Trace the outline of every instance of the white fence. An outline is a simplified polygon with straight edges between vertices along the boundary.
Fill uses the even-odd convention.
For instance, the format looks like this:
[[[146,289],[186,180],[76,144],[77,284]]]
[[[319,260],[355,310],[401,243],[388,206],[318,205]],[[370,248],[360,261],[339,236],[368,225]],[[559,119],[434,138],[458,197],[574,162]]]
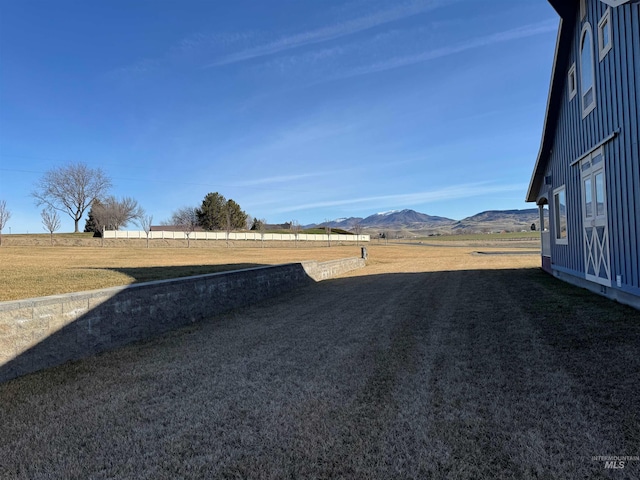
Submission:
[[[269,241],[316,241],[329,242],[329,235],[325,234],[305,234],[301,233],[297,235],[293,234],[248,232],[230,232],[227,238],[227,233],[218,231],[198,231],[189,233],[189,240],[227,240],[234,241],[238,240]],[[104,239],[147,239],[145,231],[122,231],[106,230],[104,233]],[[330,234],[330,242],[370,242],[370,235],[356,235]],[[187,235],[185,232],[173,231],[153,231],[149,232],[149,239],[187,239]]]

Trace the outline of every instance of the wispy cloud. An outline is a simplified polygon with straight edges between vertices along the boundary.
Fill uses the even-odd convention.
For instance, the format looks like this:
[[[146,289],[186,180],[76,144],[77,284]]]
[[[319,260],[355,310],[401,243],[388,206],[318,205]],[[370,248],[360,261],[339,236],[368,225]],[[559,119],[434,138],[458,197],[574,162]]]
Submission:
[[[310,118],[307,123],[299,126],[292,126],[285,129],[275,136],[273,140],[261,147],[264,150],[276,151],[281,150],[289,150],[296,147],[307,146],[321,140],[325,140],[346,135],[354,131],[359,127],[359,123],[342,123],[338,121],[331,122],[321,118]]]
[[[106,73],[107,77],[118,80],[130,80],[144,75],[159,68],[161,63],[159,60],[153,59],[144,59],[127,66],[116,68]]]
[[[329,41],[373,28],[411,16],[431,11],[443,5],[451,4],[453,0],[413,0],[385,10],[379,11],[363,16],[324,27],[281,38],[275,41],[224,56],[208,64],[204,68],[226,65],[269,55],[306,45]]]
[[[297,174],[276,176],[260,178],[237,182],[234,182],[232,186],[236,187],[259,186],[292,182],[305,179],[326,175],[329,173],[308,173],[306,174]]]
[[[225,32],[205,33],[200,32],[190,35],[182,39],[178,43],[173,49],[174,52],[188,52],[202,48],[220,47],[229,48],[237,48],[241,45],[247,46],[248,42],[255,41],[254,34],[247,32]]]
[[[328,81],[380,72],[436,59],[483,47],[543,34],[548,33],[557,29],[558,20],[552,19],[527,25],[477,38],[455,45],[435,49],[417,54],[397,57],[342,72],[323,80]]]
[[[354,122],[346,122],[342,123],[338,120],[331,120],[320,115],[306,117],[305,121],[289,122],[272,129],[264,129],[261,135],[256,138],[248,135],[224,158],[224,162],[230,164],[238,164],[246,161],[253,162],[258,158],[262,162],[274,161],[281,167],[286,168],[287,163],[286,159],[295,159],[297,155],[305,155],[310,151],[316,151],[323,144],[336,142],[358,129],[361,124]],[[339,173],[337,172],[319,172],[311,174],[305,172],[304,175],[315,176]],[[273,174],[274,167],[270,167]]]
[[[299,86],[317,85],[333,81],[371,74],[426,62],[480,48],[545,34],[554,31],[557,27],[557,20],[551,19],[477,37],[452,44],[436,46],[436,42],[442,42],[444,32],[429,25],[400,29],[387,30],[340,45],[321,49],[307,49],[273,57],[252,67],[257,78],[277,78],[279,82]],[[458,28],[463,30],[470,28],[466,23]],[[429,46],[426,51],[424,45]]]
[[[485,183],[470,183],[450,186],[434,190],[401,194],[340,199],[342,200],[331,200],[288,206],[275,210],[281,213],[312,209],[368,203],[382,202],[386,205],[403,206],[409,206],[445,200],[461,199],[470,198],[483,195],[501,193],[501,192],[524,191],[526,184],[497,185],[493,185]]]

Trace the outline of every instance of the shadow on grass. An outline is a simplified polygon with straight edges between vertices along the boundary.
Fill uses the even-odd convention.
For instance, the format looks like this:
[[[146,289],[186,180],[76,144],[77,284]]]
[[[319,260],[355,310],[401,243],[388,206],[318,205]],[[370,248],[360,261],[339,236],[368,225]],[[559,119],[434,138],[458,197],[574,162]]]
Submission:
[[[0,365],[0,382],[69,361],[79,359],[168,331],[238,307],[246,306],[301,286],[311,281],[300,263],[272,266],[245,264],[111,269],[136,279],[136,283],[125,286],[38,298],[24,301],[8,302],[0,306],[0,338],[5,354],[13,348],[19,354]]]
[[[640,312],[559,281],[537,269],[453,271],[361,276],[324,281],[277,298],[110,353],[0,384],[0,401],[10,422],[0,422],[0,476],[27,476],[45,471],[62,478],[98,477],[283,478],[605,478],[604,464],[591,459],[599,455],[637,455],[640,444],[640,355]],[[640,462],[628,464],[615,478],[632,478],[640,469]],[[93,317],[90,311],[78,323]]]
[[[236,264],[188,265],[174,266],[143,267],[127,268],[96,268],[92,270],[109,270],[123,274],[133,279],[135,283],[147,282],[160,280],[181,278],[185,277],[232,271],[268,266],[268,265],[252,263],[238,263]],[[89,270],[85,266],[81,270]]]

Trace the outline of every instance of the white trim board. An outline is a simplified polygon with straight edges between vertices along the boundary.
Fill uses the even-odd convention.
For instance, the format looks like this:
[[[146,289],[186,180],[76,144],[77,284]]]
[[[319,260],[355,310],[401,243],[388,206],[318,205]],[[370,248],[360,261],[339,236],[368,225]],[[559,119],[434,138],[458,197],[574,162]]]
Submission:
[[[590,150],[579,157],[570,164],[570,166],[574,166],[591,154],[596,150],[604,145],[610,141],[614,138],[622,131],[619,128],[607,137],[590,149]]]
[[[616,7],[622,5],[626,3],[628,3],[633,0],[600,0],[601,2],[606,4],[612,7]]]

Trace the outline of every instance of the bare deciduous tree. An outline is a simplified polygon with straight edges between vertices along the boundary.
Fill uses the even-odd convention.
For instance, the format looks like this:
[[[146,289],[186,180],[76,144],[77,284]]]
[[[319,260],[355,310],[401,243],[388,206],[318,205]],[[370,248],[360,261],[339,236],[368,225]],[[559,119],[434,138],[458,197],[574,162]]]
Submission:
[[[360,222],[356,222],[353,227],[353,229],[356,235],[357,242],[357,246],[359,246],[360,237],[362,232],[362,226]]]
[[[149,248],[149,240],[153,217],[152,215],[148,215],[141,209],[140,214],[136,220],[136,222],[144,231],[146,235],[146,247]]]
[[[53,247],[53,236],[54,232],[60,228],[61,224],[60,218],[56,210],[50,208],[48,209],[43,209],[41,212],[42,222],[44,229],[50,233],[50,238],[51,244]]]
[[[290,224],[290,229],[294,235],[295,241],[295,246],[297,249],[298,243],[298,239],[300,231],[301,231],[301,227],[298,221],[294,220],[292,220]]]
[[[180,227],[185,233],[187,237],[187,247],[190,248],[190,239],[191,235],[199,225],[197,211],[197,209],[193,207],[183,207],[176,211],[172,215],[171,222],[175,225]]]
[[[6,225],[11,216],[11,212],[7,209],[6,202],[5,200],[0,200],[0,247],[2,244],[2,231]]]
[[[259,230],[261,237],[261,247],[264,248],[264,238],[266,230],[267,222],[266,224],[266,219],[259,219],[261,220],[257,220]]]
[[[226,224],[226,247],[229,248],[229,238],[232,228],[232,222],[231,217],[232,215],[230,207],[228,202],[227,202],[225,210]]]
[[[100,168],[93,169],[82,163],[73,163],[66,166],[55,168],[46,172],[42,178],[36,183],[36,188],[31,194],[36,200],[37,206],[44,205],[67,214],[75,221],[75,233],[79,232],[78,224],[86,211],[95,199],[103,197],[112,185],[111,180]]]
[[[126,226],[129,222],[138,220],[144,213],[143,209],[139,205],[137,201],[130,197],[124,197],[119,201],[114,195],[102,200],[96,200],[93,204],[91,211],[98,231],[104,231],[104,229],[110,229],[117,230]]]
[[[327,220],[325,220],[325,233],[327,234],[328,238],[328,247],[331,247],[331,227]]]

